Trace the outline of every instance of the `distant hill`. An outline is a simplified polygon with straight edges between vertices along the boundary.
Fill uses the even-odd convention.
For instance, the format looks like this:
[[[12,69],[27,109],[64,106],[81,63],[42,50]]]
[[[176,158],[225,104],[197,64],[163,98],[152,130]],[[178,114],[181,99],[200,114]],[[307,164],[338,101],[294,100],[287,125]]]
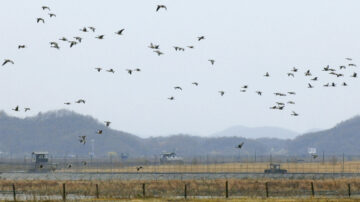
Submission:
[[[254,139],[259,138],[267,138],[267,137],[283,139],[291,139],[295,138],[299,134],[293,131],[281,128],[275,127],[252,127],[238,126],[234,126],[222,131],[211,135],[211,137],[241,137]]]
[[[127,153],[132,157],[151,157],[158,156],[163,152],[169,152],[174,151],[184,157],[213,155],[224,156],[232,156],[239,155],[239,150],[234,147],[241,142],[246,142],[241,150],[242,155],[252,155],[256,152],[259,155],[279,154],[284,155],[293,155],[306,154],[309,147],[315,147],[319,152],[323,151],[327,153],[341,154],[344,152],[347,154],[360,154],[360,148],[357,143],[360,136],[360,117],[356,117],[347,121],[341,123],[331,129],[302,135],[293,139],[263,138],[251,139],[229,135],[229,137],[200,137],[182,134],[162,137],[141,138],[131,134],[105,127],[104,123],[100,122],[92,117],[82,115],[66,110],[61,110],[44,113],[40,113],[36,116],[25,118],[18,118],[10,116],[3,112],[0,112],[0,151],[6,153],[11,153],[12,156],[17,156],[22,157],[29,154],[33,151],[49,151],[51,154],[60,156],[68,154],[79,155],[88,155],[91,150],[91,139],[95,140],[95,152],[96,156],[106,156],[108,152]],[[83,145],[79,143],[78,138],[81,135],[85,135],[89,138],[87,144]],[[95,133],[97,129],[103,129],[103,134],[99,135]],[[264,131],[269,131],[265,127]]]

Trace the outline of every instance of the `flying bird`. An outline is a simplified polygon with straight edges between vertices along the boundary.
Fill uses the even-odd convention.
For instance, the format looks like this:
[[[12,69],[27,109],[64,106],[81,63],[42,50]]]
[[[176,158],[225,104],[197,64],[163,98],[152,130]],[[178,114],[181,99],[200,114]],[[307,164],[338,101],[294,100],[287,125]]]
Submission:
[[[214,59],[209,59],[208,61],[213,65],[214,65],[215,61]]]
[[[129,69],[126,69],[126,71],[129,72],[127,73],[131,75],[133,70]]]
[[[351,76],[351,77],[356,78],[357,77],[357,73],[355,71]]]
[[[292,110],[292,114],[290,115],[294,116],[298,116],[299,114],[293,111]]]
[[[89,30],[92,30],[92,32],[95,32],[96,28],[91,26],[87,28],[91,29]]]
[[[75,102],[79,104],[81,103],[85,104],[86,101],[84,99],[80,99]]]
[[[156,12],[157,12],[162,8],[166,10],[167,10],[167,7],[164,5],[157,5],[157,7]]]
[[[140,166],[135,168],[137,169],[135,170],[139,171],[144,167]]]
[[[45,23],[44,19],[42,18],[37,18],[37,23],[41,22],[44,23]]]
[[[196,38],[199,40],[198,41],[204,40],[205,38],[205,36],[200,36]]]
[[[70,105],[72,103],[68,102],[63,103],[66,105]]]
[[[5,59],[3,63],[2,62],[2,66],[6,65],[8,63],[14,64],[14,62],[13,61],[9,59]]]
[[[200,85],[196,82],[191,83],[196,86]]]
[[[183,89],[179,86],[175,86],[174,89],[177,90],[181,90]]]
[[[308,88],[313,88],[313,87],[309,82],[308,84]]]
[[[116,32],[115,33],[115,34],[120,35],[124,35],[122,34],[125,29],[122,29]]]
[[[171,100],[175,100],[176,99],[172,96],[167,99]]]
[[[49,18],[56,17],[56,14],[52,13],[48,13],[48,15],[51,17]]]
[[[70,49],[71,48],[75,45],[79,43],[75,41],[69,41],[70,45]]]
[[[293,67],[294,68],[290,71],[294,72],[297,72],[299,70],[297,68]]]
[[[345,58],[346,60],[351,61],[352,61],[352,58]]]
[[[17,106],[13,109],[11,110],[18,112],[19,110],[19,106]]]
[[[110,70],[106,70],[106,71],[111,73],[115,73],[116,72],[112,69],[108,69]]]
[[[108,127],[109,127],[111,123],[110,121],[104,121],[104,122],[107,128]]]
[[[270,75],[267,71],[265,75],[263,76],[268,77],[270,76]]]
[[[50,11],[50,8],[47,6],[42,6],[43,11],[44,10],[46,10]]]
[[[50,42],[50,47],[53,48],[60,49],[60,48],[57,42]]]
[[[357,65],[352,63],[347,65],[350,66],[356,67]]]
[[[84,32],[88,32],[87,28],[86,27],[82,27],[84,28],[80,29],[80,31]]]
[[[104,39],[104,35],[99,35],[94,38],[96,38],[100,40]]]
[[[310,80],[314,81],[317,81],[318,77],[315,77]]]
[[[63,37],[58,40],[64,41],[68,41],[68,39],[64,37]]]
[[[221,96],[224,96],[225,92],[223,91],[218,91]]]
[[[319,156],[316,154],[311,154],[312,158],[315,159]]]
[[[292,76],[292,77],[296,76],[292,73],[287,73],[288,77]]]
[[[80,43],[82,42],[82,38],[77,36],[78,37],[72,37]]]
[[[342,83],[343,86],[347,86],[347,83],[345,82]]]
[[[260,91],[256,91],[257,94],[261,96],[262,94],[262,92]]]
[[[97,130],[96,133],[98,134],[102,134],[103,132],[103,130]]]
[[[24,108],[24,110],[25,112],[30,111],[30,108],[26,107],[28,108]]]
[[[27,47],[24,45],[18,45],[18,49],[23,49]]]
[[[194,46],[187,46],[188,48],[193,49],[194,49]]]
[[[242,142],[236,146],[236,148],[241,149],[243,147],[244,143],[245,142]]]
[[[307,70],[305,73],[305,76],[311,76],[312,75],[310,71],[311,70]]]
[[[101,67],[99,67],[95,68],[95,70],[99,72],[103,69]]]
[[[154,50],[156,51],[152,51],[158,54],[158,56],[163,55],[161,54],[165,54],[164,53],[158,50]]]
[[[79,136],[79,142],[83,144],[86,144],[86,136]]]

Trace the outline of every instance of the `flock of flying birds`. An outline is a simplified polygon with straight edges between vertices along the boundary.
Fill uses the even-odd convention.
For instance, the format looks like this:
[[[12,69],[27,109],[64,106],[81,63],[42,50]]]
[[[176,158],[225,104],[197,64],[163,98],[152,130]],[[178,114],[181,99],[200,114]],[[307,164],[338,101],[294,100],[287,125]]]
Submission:
[[[322,71],[334,76],[334,78],[340,78],[345,76],[345,70],[356,67],[356,64],[352,62],[353,58],[345,58],[348,64],[339,66],[338,68],[333,68],[328,65],[322,69]],[[66,44],[71,48],[82,43],[83,38],[79,36],[75,36],[71,38],[62,37],[57,40],[62,42],[62,43],[55,41],[49,42],[51,48],[59,50]],[[307,88],[312,89],[317,85],[313,84],[319,80],[319,76],[312,73],[310,69],[309,69],[304,72],[304,76],[309,78],[309,82],[307,84]],[[50,7],[46,6],[42,6],[42,11],[47,12],[48,18],[40,17],[36,18],[36,23],[45,23],[52,18],[56,17],[56,14],[52,13]],[[296,101],[290,100],[286,102],[280,101],[269,107],[271,110],[283,110],[288,105],[294,105]],[[160,45],[151,43],[148,47],[159,56],[166,54],[160,50]],[[340,83],[332,82],[322,84],[323,87],[334,87],[341,86],[345,87],[349,85],[344,81]],[[289,77],[301,76],[299,68],[294,67],[285,74]],[[274,96],[284,97],[297,95],[293,90],[288,92],[273,92]],[[81,32],[86,33],[88,32],[95,33],[97,29],[93,26],[86,26],[78,30]],[[173,46],[175,51],[184,51],[187,49],[194,49],[195,45],[189,45],[185,47]],[[95,72],[100,72],[104,71],[115,74],[115,70],[111,68],[109,70],[102,67],[95,67]],[[4,59],[2,66],[13,65],[16,63],[11,59]],[[134,69],[124,69],[130,75],[131,75],[137,72],[141,72],[141,68],[136,68]],[[161,10],[167,10],[166,5],[157,5],[155,11],[158,12]],[[82,144],[86,144],[87,140],[87,136],[79,136],[79,142]],[[114,32],[115,35],[120,36],[124,35],[125,29],[123,28]],[[245,85],[240,88],[240,92],[244,93],[249,91],[249,85]],[[105,39],[105,34],[101,34],[94,36],[95,39],[100,40]],[[79,99],[74,102],[76,104],[84,104],[86,103],[85,99]],[[205,40],[206,40],[205,36],[198,36],[195,40],[199,42]],[[226,91],[220,89],[218,92],[220,96],[225,96]],[[215,65],[215,59],[207,59],[211,66]],[[182,91],[184,89],[180,86],[173,86],[174,90]],[[261,96],[265,93],[260,90],[254,90],[257,95]],[[18,50],[23,49],[28,47],[25,44],[18,45]],[[347,77],[357,78],[357,73],[353,72],[350,76],[346,76]],[[20,107],[17,106],[11,110],[16,112],[20,112]],[[103,134],[103,129],[99,129],[94,133],[99,134]],[[291,116],[299,116],[298,112],[292,111]],[[110,121],[105,121],[105,126],[109,127],[111,123]],[[271,77],[269,72],[267,72],[262,76],[267,77]],[[172,101],[176,99],[173,95],[167,98]],[[24,108],[25,113],[30,110],[29,106]],[[198,82],[194,81],[191,85],[198,86]],[[73,102],[65,102],[64,105],[71,105]],[[240,149],[244,143],[242,143],[236,147]],[[137,168],[138,172],[142,167]]]

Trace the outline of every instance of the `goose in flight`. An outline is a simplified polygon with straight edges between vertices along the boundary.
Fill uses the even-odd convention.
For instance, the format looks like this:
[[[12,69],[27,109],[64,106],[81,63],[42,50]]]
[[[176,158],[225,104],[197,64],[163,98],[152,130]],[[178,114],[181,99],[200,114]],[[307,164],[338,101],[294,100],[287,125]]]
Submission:
[[[132,71],[135,71],[140,72],[142,70],[140,68],[136,68]]]
[[[305,73],[305,76],[311,76],[312,75],[310,71],[311,70],[307,70]]]
[[[311,154],[312,158],[315,159],[319,156],[316,154]]]
[[[56,14],[52,13],[48,13],[48,14],[50,18],[55,17],[56,17]]]
[[[5,59],[3,63],[2,62],[2,66],[6,65],[8,63],[14,64],[14,62],[13,61],[9,59]]]
[[[24,111],[26,112],[31,110],[31,109],[27,107],[23,109],[25,110]]]
[[[286,94],[280,93],[276,92],[278,93],[274,93],[274,95],[279,96],[286,96]]]
[[[333,81],[331,84],[332,87],[336,87],[336,85]]]
[[[294,116],[298,116],[299,114],[294,111],[293,110],[291,115]]]
[[[50,47],[53,48],[60,49],[60,48],[57,42],[50,42]]]
[[[152,49],[159,49],[159,45],[155,45],[152,43],[149,44],[151,45],[147,46]]]
[[[104,35],[99,35],[94,38],[96,38],[100,40],[104,39]]]
[[[166,10],[167,10],[167,7],[164,5],[157,5],[157,7],[156,12],[157,12],[162,8]]]
[[[50,11],[50,8],[47,6],[42,6],[43,11],[44,10],[46,10]]]
[[[260,97],[262,94],[262,92],[260,91],[256,91],[256,92]]]
[[[161,54],[165,54],[164,53],[158,50],[154,50],[156,51],[152,51],[158,54],[158,56],[163,55]]]
[[[112,69],[108,69],[110,70],[106,70],[106,71],[111,73],[115,73],[116,72]]]
[[[245,89],[241,89],[240,92],[246,92],[246,90]]]
[[[191,83],[196,86],[200,85],[196,82]]]
[[[144,167],[140,166],[135,168],[137,169],[135,170],[139,171]]]
[[[308,88],[313,88],[313,87],[309,82],[308,84]]]
[[[80,31],[84,32],[88,32],[87,28],[86,27],[82,27],[84,28],[80,29]]]
[[[69,41],[70,45],[70,49],[71,48],[75,45],[79,43],[75,41]]]
[[[318,79],[318,77],[315,77],[310,80],[314,81],[317,81]]]
[[[215,61],[214,59],[209,59],[208,61],[213,65],[214,65]]]
[[[350,66],[356,67],[358,65],[351,63],[347,65]]]
[[[23,49],[27,47],[24,45],[18,45],[18,49]]]
[[[85,104],[86,101],[84,99],[80,99],[75,102],[79,104],[81,103]]]
[[[328,83],[322,86],[326,87],[329,87],[329,83]]]
[[[182,92],[182,88],[179,86],[175,86],[174,89],[177,90],[181,90]]]
[[[68,41],[68,39],[64,37],[63,37],[58,40],[64,41]]]
[[[270,75],[267,71],[266,74],[265,73],[264,77],[269,77]]]
[[[125,29],[122,29],[116,32],[115,33],[115,34],[120,35],[124,35],[122,34]]]
[[[101,67],[99,67],[95,68],[95,70],[99,72],[103,69]]]
[[[80,43],[82,42],[82,38],[77,36],[78,37],[72,37]]]
[[[225,92],[223,91],[218,91],[221,96],[224,96]]]
[[[351,77],[356,78],[357,77],[357,73],[355,71],[351,76]]]
[[[294,68],[290,71],[294,72],[297,72],[299,70],[297,68],[293,67]]]
[[[343,86],[347,86],[347,83],[345,82],[342,83]]]
[[[289,93],[287,94],[294,95],[297,93],[292,91],[291,92],[287,92]]]
[[[351,61],[352,61],[352,58],[345,58],[346,60]]]
[[[97,130],[96,133],[98,134],[102,134],[103,132],[103,130]]]
[[[244,143],[245,142],[242,142],[236,146],[236,148],[241,149],[243,147]]]
[[[11,110],[18,112],[19,110],[19,106],[17,106],[13,109]]]
[[[87,27],[93,32],[95,32],[96,28],[91,26]]]
[[[325,66],[327,67],[324,67],[322,71],[329,71],[330,69],[329,65]]]
[[[79,136],[79,142],[83,144],[86,144],[86,136]]]
[[[174,51],[185,51],[185,49],[181,47],[176,46],[172,47],[176,50]]]
[[[171,100],[175,100],[176,99],[172,96],[167,99]]]
[[[286,104],[281,102],[277,102],[275,103],[279,106],[284,106]]]
[[[72,164],[70,162],[69,165],[68,163],[66,167],[70,169],[72,166]]]
[[[104,121],[104,122],[107,128],[108,127],[109,127],[111,123],[110,121]]]
[[[287,73],[288,77],[292,76],[293,78],[295,76],[294,73]]]
[[[245,85],[241,88],[246,89],[248,88],[248,85]]]
[[[70,102],[66,102],[63,104],[67,105],[71,105],[71,103]]]
[[[129,73],[127,74],[130,74],[131,75],[133,71],[134,70],[128,69],[125,70]]]
[[[37,18],[37,22],[38,24],[41,20],[42,23],[46,23],[45,22],[43,18]]]
[[[194,49],[194,46],[187,46],[188,48],[193,49]]]
[[[196,38],[199,40],[198,41],[204,40],[205,38],[205,36],[200,36]]]
[[[271,107],[269,108],[271,109],[277,109],[277,106],[275,105]]]
[[[340,67],[339,65],[340,71],[342,69],[346,69],[346,66],[345,65],[341,65]]]
[[[295,102],[293,101],[289,101],[286,103],[291,104],[295,104]]]

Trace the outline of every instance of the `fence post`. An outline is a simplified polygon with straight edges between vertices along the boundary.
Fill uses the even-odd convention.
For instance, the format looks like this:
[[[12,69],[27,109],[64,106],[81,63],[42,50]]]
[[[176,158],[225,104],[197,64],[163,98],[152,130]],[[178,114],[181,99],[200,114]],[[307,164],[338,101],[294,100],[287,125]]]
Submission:
[[[348,184],[348,193],[349,199],[351,196],[351,186],[352,185]]]
[[[268,182],[266,182],[265,185],[266,194],[266,198],[270,197],[269,196]]]
[[[62,195],[63,201],[66,201],[66,186],[64,182],[62,188],[63,186],[63,190]]]
[[[314,196],[315,195],[313,182],[311,182],[311,192],[313,198]]]
[[[226,198],[230,197],[229,196],[228,189],[228,182],[227,180],[225,184],[225,188]]]
[[[16,193],[15,184],[12,185],[13,193],[13,198],[15,202],[16,200]]]
[[[99,188],[97,183],[96,186],[96,198],[99,199]]]
[[[187,199],[187,184],[185,184],[184,189],[184,198]]]
[[[144,199],[146,195],[145,188],[145,183],[142,184],[143,194]]]

